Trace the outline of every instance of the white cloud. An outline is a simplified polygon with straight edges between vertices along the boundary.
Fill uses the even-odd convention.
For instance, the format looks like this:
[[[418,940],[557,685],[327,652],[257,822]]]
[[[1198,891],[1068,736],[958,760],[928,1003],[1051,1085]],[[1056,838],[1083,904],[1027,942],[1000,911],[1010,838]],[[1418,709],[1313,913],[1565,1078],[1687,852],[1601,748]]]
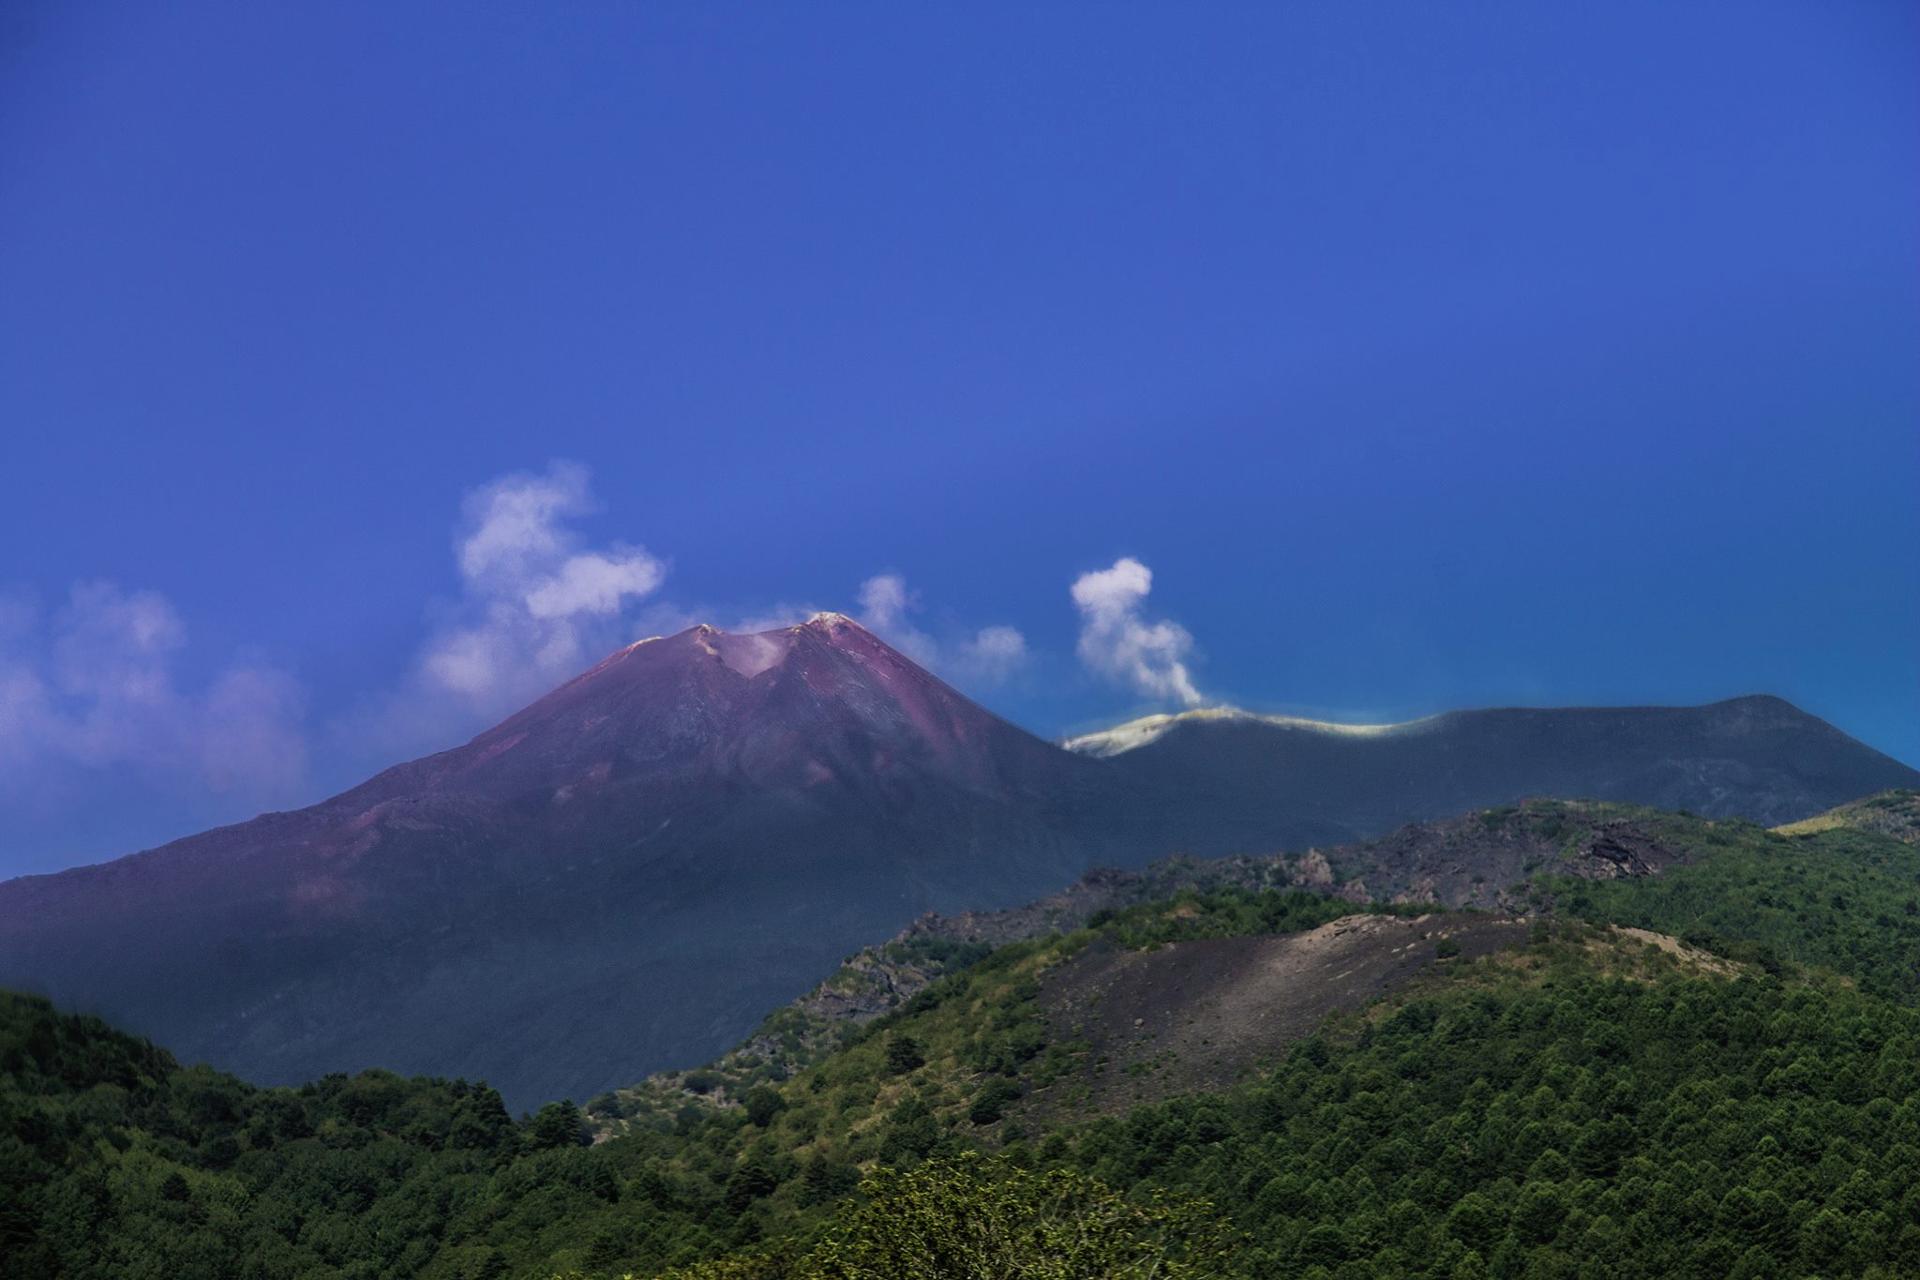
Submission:
[[[617,545],[608,553],[591,553],[569,557],[555,575],[526,594],[526,606],[533,617],[541,619],[565,618],[576,614],[606,615],[619,612],[629,597],[638,598],[656,590],[664,578],[664,565],[641,550]]]
[[[448,745],[539,697],[636,635],[678,630],[693,621],[653,598],[667,576],[667,564],[640,546],[615,541],[603,547],[587,546],[576,522],[597,510],[586,468],[557,461],[541,472],[509,473],[466,495],[453,544],[459,594],[433,606],[433,624],[401,686],[344,715],[333,728],[343,753],[369,765]]]
[[[296,795],[308,773],[301,690],[291,677],[262,663],[235,663],[215,674],[203,689],[190,687],[176,670],[187,643],[187,629],[171,603],[160,594],[97,581],[74,585],[65,604],[48,618],[15,600],[0,611],[0,756],[8,790],[18,795],[55,784],[75,769],[129,768],[142,775],[177,782],[188,777],[211,792],[253,801],[278,801]]]
[[[420,660],[421,679],[431,688],[472,703],[477,710],[499,711],[546,690],[621,639],[621,619],[628,606],[654,593],[665,579],[666,564],[640,547],[617,543],[603,549],[584,549],[570,522],[595,510],[585,468],[556,462],[544,473],[507,475],[467,495],[456,553],[463,593],[452,609],[453,620],[431,637]]]
[[[920,603],[901,575],[887,572],[867,579],[857,593],[860,623],[921,665],[967,684],[986,685],[1001,683],[1026,664],[1028,652],[1024,636],[1012,626],[995,625],[982,628],[973,634],[941,641],[915,625],[908,615],[918,611]]]
[[[1121,558],[1108,568],[1083,574],[1071,586],[1071,596],[1082,617],[1077,653],[1089,668],[1155,699],[1170,699],[1191,707],[1203,701],[1185,662],[1193,647],[1193,637],[1180,625],[1169,620],[1148,621],[1141,611],[1152,586],[1152,571],[1137,559]]]

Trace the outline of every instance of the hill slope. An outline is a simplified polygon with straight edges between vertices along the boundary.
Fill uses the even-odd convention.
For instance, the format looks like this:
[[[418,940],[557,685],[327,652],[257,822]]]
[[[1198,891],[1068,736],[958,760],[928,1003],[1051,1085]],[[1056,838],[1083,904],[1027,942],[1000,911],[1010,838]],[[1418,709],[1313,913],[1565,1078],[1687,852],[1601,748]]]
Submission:
[[[816,1064],[874,1020],[909,1006],[922,992],[1000,948],[1133,918],[1171,899],[1171,914],[1149,927],[1128,924],[1128,937],[1161,940],[1238,936],[1306,929],[1360,908],[1469,908],[1494,921],[1539,910],[1558,894],[1580,894],[1588,882],[1641,881],[1686,867],[1704,851],[1726,851],[1748,858],[1787,846],[1748,823],[1720,824],[1630,806],[1560,801],[1530,801],[1525,804],[1408,826],[1371,841],[1301,854],[1235,855],[1215,859],[1167,858],[1136,870],[1108,868],[1091,872],[1060,892],[1018,907],[944,915],[928,912],[888,941],[863,948],[809,992],[773,1013],[736,1047],[701,1067],[669,1071],[591,1102],[588,1111],[608,1130],[639,1111],[669,1112],[690,1102],[728,1104],[756,1085],[787,1078]],[[1877,885],[1883,877],[1877,864],[1855,860],[1842,873]]]

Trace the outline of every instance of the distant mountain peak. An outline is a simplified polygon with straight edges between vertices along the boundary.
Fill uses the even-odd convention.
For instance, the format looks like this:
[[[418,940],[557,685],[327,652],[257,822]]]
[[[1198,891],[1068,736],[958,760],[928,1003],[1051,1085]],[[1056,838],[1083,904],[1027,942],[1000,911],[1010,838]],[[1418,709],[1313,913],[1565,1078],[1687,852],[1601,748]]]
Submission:
[[[948,782],[991,789],[1036,770],[1051,777],[1080,763],[980,707],[843,614],[826,613],[773,630],[731,632],[703,622],[670,636],[628,646],[457,750],[433,758],[441,774],[493,796],[539,791],[571,783],[578,772],[625,760],[656,779],[669,772],[717,779],[745,774],[760,786],[785,782],[811,791],[821,778],[882,780],[930,770]]]
[[[799,641],[812,639],[843,650],[881,651],[892,655],[902,663],[908,662],[855,620],[838,612],[816,612],[804,621],[763,631],[733,632],[704,621],[670,637],[651,637],[628,646],[595,668],[596,672],[647,644],[662,640],[682,642],[708,655],[719,658],[724,666],[749,680],[784,663]]]

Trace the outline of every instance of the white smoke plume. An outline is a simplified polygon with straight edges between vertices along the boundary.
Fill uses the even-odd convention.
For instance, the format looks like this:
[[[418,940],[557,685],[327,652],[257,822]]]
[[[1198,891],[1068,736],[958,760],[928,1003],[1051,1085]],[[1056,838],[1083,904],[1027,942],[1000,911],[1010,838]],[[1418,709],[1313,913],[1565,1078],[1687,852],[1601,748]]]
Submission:
[[[1129,557],[1118,560],[1109,568],[1083,574],[1072,583],[1071,596],[1082,618],[1077,653],[1090,669],[1150,697],[1193,707],[1203,701],[1185,662],[1194,646],[1190,632],[1171,620],[1148,620],[1141,611],[1152,585],[1152,571],[1140,561]]]

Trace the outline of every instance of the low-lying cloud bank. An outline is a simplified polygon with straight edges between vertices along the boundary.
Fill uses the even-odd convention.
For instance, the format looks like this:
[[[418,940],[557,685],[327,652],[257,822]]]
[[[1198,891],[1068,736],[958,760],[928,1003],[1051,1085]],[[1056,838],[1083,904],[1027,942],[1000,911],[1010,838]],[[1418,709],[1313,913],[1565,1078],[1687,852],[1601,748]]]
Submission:
[[[188,629],[170,602],[157,592],[126,589],[107,581],[74,584],[63,605],[48,612],[22,599],[0,604],[0,799],[29,800],[78,771],[124,768],[256,804],[275,803],[297,793],[308,772],[303,693],[291,676],[264,662],[235,661],[194,686],[179,671]]]

